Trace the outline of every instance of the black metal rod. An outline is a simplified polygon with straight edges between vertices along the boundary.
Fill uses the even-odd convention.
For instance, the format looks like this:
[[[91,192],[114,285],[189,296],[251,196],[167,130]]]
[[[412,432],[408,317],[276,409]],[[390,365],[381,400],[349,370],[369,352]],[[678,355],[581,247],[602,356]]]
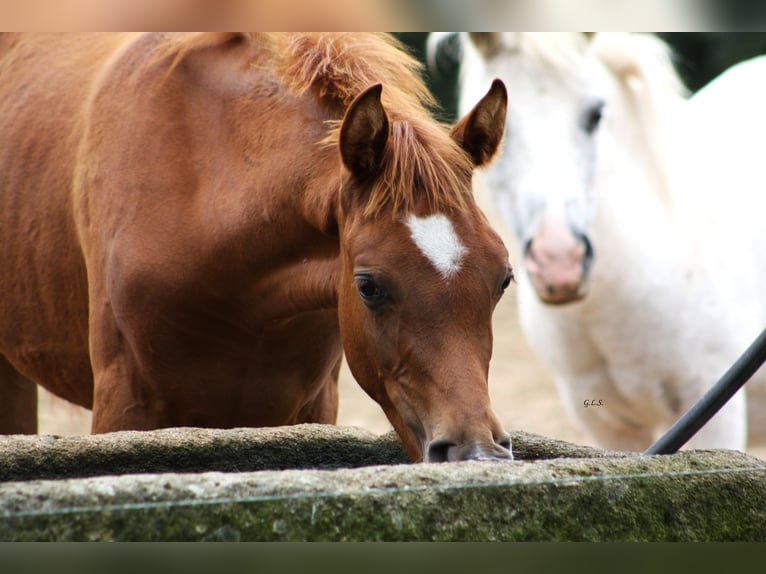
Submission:
[[[766,360],[766,328],[756,339],[744,353],[709,391],[678,420],[668,431],[646,450],[643,454],[672,454],[676,452],[708,422],[720,409],[752,376]]]

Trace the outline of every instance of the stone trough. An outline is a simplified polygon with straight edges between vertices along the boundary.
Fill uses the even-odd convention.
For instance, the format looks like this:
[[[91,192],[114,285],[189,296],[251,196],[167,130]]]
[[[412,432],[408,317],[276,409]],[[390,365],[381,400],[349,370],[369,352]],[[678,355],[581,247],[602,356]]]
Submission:
[[[0,540],[185,540],[327,541],[344,540],[469,540],[561,541],[766,540],[766,461],[733,451],[691,451],[669,456],[640,456],[583,447],[520,432],[512,433],[516,461],[438,464],[410,464],[394,435],[377,436],[355,428],[304,425],[271,429],[173,429],[64,438],[49,436],[0,436]]]

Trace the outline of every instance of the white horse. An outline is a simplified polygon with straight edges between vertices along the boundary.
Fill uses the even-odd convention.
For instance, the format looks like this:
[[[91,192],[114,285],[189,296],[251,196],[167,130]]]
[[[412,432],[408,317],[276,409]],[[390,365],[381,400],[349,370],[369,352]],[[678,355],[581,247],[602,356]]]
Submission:
[[[517,240],[525,272],[517,274],[520,321],[529,342],[552,372],[564,407],[601,446],[622,450],[644,450],[706,392],[766,325],[766,57],[735,67],[688,100],[673,69],[667,47],[654,36],[634,34],[551,34],[487,33],[459,35],[462,56],[460,106],[463,112],[477,101],[495,76],[504,80],[510,96],[503,154],[485,174],[487,190],[496,209]],[[766,438],[766,367],[747,384],[748,406],[741,391],[689,442],[690,447],[743,449]],[[445,36],[433,35],[429,40],[432,55]]]

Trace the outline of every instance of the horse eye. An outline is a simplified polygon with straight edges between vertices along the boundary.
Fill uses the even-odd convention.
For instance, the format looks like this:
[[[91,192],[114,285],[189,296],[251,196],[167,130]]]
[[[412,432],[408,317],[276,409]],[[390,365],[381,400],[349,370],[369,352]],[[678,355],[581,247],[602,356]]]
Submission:
[[[600,124],[603,117],[605,104],[603,101],[599,101],[587,110],[584,122],[584,130],[589,134],[593,134]]]
[[[376,307],[385,301],[387,295],[385,291],[375,282],[373,278],[368,275],[357,275],[355,278],[358,291],[363,302],[369,307]]]
[[[509,269],[501,285],[500,289],[500,293],[503,294],[515,279],[512,269]]]

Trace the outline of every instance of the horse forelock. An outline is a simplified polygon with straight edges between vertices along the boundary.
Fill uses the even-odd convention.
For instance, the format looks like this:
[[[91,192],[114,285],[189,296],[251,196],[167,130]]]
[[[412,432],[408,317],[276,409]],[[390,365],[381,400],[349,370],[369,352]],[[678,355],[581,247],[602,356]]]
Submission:
[[[402,212],[408,213],[424,203],[429,211],[460,209],[465,206],[466,182],[470,181],[472,166],[468,156],[449,135],[449,128],[433,119],[430,109],[436,106],[434,98],[421,78],[422,64],[409,55],[394,37],[383,34],[292,34],[271,36],[274,52],[279,54],[276,68],[285,83],[297,94],[314,90],[318,98],[337,103],[344,111],[359,93],[377,82],[383,85],[382,102],[390,120],[390,130],[381,171],[371,184],[363,217],[376,217],[389,207],[394,218]],[[338,146],[341,120],[329,120],[328,135],[320,144],[327,146]]]
[[[437,124],[420,122],[404,119],[394,119],[391,124],[390,136],[384,156],[383,170],[373,183],[364,213],[364,217],[376,217],[390,206],[392,217],[424,209],[429,213],[440,211],[463,210],[469,190],[468,185],[471,177],[472,165],[468,157],[449,136],[445,128]]]
[[[390,131],[383,157],[381,170],[371,182],[367,182],[369,186],[367,202],[362,212],[363,218],[377,218],[388,209],[393,218],[418,211],[426,213],[457,211],[462,211],[471,192],[470,183],[474,167],[468,155],[449,134],[449,127],[432,120],[413,117],[404,117],[394,112],[390,120]],[[326,146],[337,146],[341,122],[334,121],[329,136],[321,143]]]
[[[337,102],[345,109],[361,91],[376,83],[383,84],[382,102],[392,121],[381,172],[372,185],[363,215],[374,218],[389,206],[393,216],[413,210],[418,203],[425,202],[431,211],[463,208],[465,183],[470,180],[472,167],[467,156],[449,136],[447,127],[436,122],[428,111],[437,104],[421,77],[422,64],[412,57],[394,37],[383,34],[294,34],[274,37],[282,45],[281,76],[298,93],[314,89],[319,97]],[[337,145],[340,124],[336,122],[324,144]]]

